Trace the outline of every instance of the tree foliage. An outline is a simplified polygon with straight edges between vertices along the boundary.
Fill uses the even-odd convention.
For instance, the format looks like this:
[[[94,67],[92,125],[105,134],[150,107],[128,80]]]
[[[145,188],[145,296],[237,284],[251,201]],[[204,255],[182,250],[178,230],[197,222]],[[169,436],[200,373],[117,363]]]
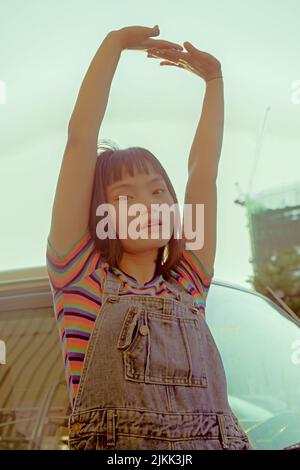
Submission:
[[[254,270],[255,274],[249,277],[247,281],[251,283],[253,288],[257,291],[268,297],[274,301],[272,294],[267,289],[268,285],[296,314],[300,319],[300,251],[299,247],[292,247],[294,248],[280,249],[275,250],[270,258],[266,261],[256,266]]]

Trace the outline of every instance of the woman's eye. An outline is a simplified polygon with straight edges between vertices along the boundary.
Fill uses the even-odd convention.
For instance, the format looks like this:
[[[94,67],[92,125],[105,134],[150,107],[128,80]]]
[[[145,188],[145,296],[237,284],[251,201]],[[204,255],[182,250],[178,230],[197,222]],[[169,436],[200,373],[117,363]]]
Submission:
[[[113,199],[115,200],[113,201],[123,201],[128,200],[126,199],[133,197],[129,195],[119,195]],[[165,189],[163,188],[159,188],[154,191],[155,192],[159,192],[157,191],[165,192]]]
[[[126,195],[120,195],[116,197],[115,200],[123,200],[127,199],[128,196]]]

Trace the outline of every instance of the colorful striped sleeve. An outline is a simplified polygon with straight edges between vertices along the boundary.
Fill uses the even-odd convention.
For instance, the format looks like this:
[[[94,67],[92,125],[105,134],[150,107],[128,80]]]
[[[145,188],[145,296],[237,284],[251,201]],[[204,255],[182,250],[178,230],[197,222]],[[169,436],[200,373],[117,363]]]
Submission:
[[[65,254],[59,255],[52,246],[49,239],[49,234],[47,239],[46,260],[46,266],[51,288],[53,292],[58,290],[72,283],[76,283],[95,270],[100,258],[100,253],[96,246],[89,227],[88,226],[81,236]]]
[[[208,273],[198,257],[190,250],[184,249],[179,262],[175,269],[170,269],[170,273],[185,289],[189,293],[193,296],[197,307],[204,315],[208,292],[214,275],[214,268],[212,273]]]

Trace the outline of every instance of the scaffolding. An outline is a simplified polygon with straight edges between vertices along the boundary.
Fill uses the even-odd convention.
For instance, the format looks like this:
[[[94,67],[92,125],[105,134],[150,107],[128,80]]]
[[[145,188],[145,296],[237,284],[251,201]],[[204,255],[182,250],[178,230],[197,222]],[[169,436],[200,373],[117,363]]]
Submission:
[[[248,194],[242,202],[236,201],[247,208],[248,225],[250,234],[253,268],[255,270],[272,256],[275,250],[300,247],[300,183],[298,182],[291,185],[277,188],[274,190],[266,190],[250,196]]]

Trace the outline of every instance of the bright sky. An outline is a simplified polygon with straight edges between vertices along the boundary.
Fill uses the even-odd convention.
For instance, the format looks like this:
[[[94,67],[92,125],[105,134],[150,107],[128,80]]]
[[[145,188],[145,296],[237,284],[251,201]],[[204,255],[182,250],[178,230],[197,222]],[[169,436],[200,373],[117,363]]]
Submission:
[[[0,35],[1,50],[0,59],[0,167],[1,235],[0,270],[44,265],[46,246],[54,194],[67,134],[67,126],[85,73],[97,49],[108,31],[131,25],[160,26],[161,38],[182,43],[187,40],[200,49],[212,54],[221,61],[224,78],[225,104],[225,129],[218,181],[218,229],[215,277],[244,285],[252,272],[249,260],[251,256],[245,209],[233,202],[239,194],[235,182],[246,192],[254,160],[256,140],[267,106],[272,106],[267,119],[261,154],[253,186],[255,192],[299,181],[299,150],[300,100],[292,100],[292,85],[300,76],[299,32],[300,0],[253,0],[249,1],[231,0],[190,0],[183,3],[175,0],[171,3],[154,0],[150,3],[133,0],[122,1],[72,0],[57,1],[11,0],[1,4]],[[170,176],[182,205],[187,175],[187,158],[201,112],[205,88],[202,79],[182,69],[171,67],[160,67],[158,59],[148,59],[142,51],[123,51],[113,80],[107,109],[98,137],[112,139],[122,147],[137,145],[148,148],[159,158]]]

